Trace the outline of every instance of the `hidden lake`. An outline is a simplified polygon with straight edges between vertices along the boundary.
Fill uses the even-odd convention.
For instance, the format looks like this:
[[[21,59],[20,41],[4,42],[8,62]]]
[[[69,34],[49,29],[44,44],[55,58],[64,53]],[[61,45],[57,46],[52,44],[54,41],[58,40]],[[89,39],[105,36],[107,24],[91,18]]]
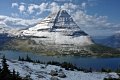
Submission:
[[[101,70],[103,68],[108,69],[115,70],[119,68],[120,68],[120,58],[116,57],[118,58],[113,57],[115,58],[104,58],[88,57],[72,56],[57,56],[59,55],[55,56],[49,56],[45,55],[35,54],[29,52],[25,52],[17,51],[5,50],[7,51],[0,51],[0,58],[4,57],[2,56],[5,55],[7,59],[9,59],[18,60],[19,56],[25,58],[26,58],[27,54],[32,60],[38,60],[42,62],[45,62],[54,61],[62,63],[63,62],[67,62],[72,63],[72,64],[77,66],[78,67],[84,68],[87,69],[92,68],[94,70]]]

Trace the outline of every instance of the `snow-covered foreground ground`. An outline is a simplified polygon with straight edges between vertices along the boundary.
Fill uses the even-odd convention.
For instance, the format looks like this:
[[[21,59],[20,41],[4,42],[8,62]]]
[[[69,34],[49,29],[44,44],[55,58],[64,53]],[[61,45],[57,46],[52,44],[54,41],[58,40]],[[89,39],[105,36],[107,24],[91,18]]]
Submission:
[[[31,63],[22,61],[8,60],[7,62],[9,66],[9,69],[12,71],[14,69],[20,73],[20,76],[25,77],[26,75],[30,75],[30,78],[32,78],[32,80],[51,80],[51,76],[52,77],[50,74],[51,70],[60,71],[58,70],[62,69],[62,73],[63,71],[66,76],[65,78],[61,78],[57,76],[56,77],[60,80],[103,80],[105,78],[109,77],[118,78],[119,76],[115,73],[103,73],[99,72],[85,73],[81,71],[68,71],[58,66],[51,65],[47,65],[36,63]],[[1,65],[1,58],[0,60],[0,67]]]

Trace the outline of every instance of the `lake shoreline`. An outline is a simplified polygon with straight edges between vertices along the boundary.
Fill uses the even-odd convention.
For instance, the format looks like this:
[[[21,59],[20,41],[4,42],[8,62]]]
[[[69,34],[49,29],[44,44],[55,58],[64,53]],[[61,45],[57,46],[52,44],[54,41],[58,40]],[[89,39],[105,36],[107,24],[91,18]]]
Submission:
[[[75,53],[65,54],[54,53],[50,54],[52,53],[49,54],[49,52],[45,53],[47,52],[36,52],[32,50],[26,51],[27,50],[22,50],[18,49],[20,50],[14,49],[1,49],[0,51],[13,51],[24,52],[33,53],[39,55],[52,56],[59,56],[57,57],[62,56],[74,56],[85,57],[98,58],[117,58],[115,57],[120,58],[120,54],[110,55],[109,56],[107,52],[107,56],[105,52],[103,55],[99,55],[100,53],[97,55],[85,54],[84,52],[83,54],[79,53]]]
[[[73,63],[71,64],[78,66],[76,67],[81,67],[88,68],[86,69],[92,68],[96,70],[101,70],[101,68],[105,68],[115,70],[119,68],[120,64],[120,58],[116,57],[112,58],[108,57],[110,58],[105,58],[101,57],[103,58],[98,57],[100,58],[96,57],[89,57],[73,56],[57,56],[59,55],[51,56],[42,55],[38,54],[40,55],[36,54],[27,52],[15,51],[0,51],[1,55],[0,54],[1,58],[3,54],[4,55],[7,57],[5,58],[18,60],[19,56],[21,57],[25,57],[24,58],[28,55],[31,59],[36,60],[40,60],[42,62],[48,62],[53,61],[60,62],[60,63],[64,62]]]

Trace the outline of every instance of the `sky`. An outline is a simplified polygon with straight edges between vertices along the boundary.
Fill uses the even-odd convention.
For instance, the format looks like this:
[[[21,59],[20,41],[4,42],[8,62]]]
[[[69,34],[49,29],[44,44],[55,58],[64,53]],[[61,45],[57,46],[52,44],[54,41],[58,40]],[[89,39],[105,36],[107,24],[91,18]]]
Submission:
[[[120,31],[120,9],[119,11],[120,5],[120,0],[1,0],[0,3],[0,27],[6,27],[19,28],[23,28],[32,27],[36,24],[41,20],[48,16],[51,13],[57,12],[58,10],[63,9],[67,10],[67,11],[73,18],[75,22],[79,25],[81,29],[88,33],[89,35],[96,36],[106,36],[114,34],[116,32]]]

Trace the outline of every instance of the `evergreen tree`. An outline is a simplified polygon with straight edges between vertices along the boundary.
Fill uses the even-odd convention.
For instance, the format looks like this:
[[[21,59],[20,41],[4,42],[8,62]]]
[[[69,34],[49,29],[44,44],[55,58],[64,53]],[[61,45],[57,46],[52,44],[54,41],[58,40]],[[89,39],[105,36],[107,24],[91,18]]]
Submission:
[[[31,62],[33,62],[29,56],[27,54],[26,59],[26,61]]]
[[[16,78],[15,72],[16,73],[14,69],[13,68],[12,76],[13,80],[17,79]]]
[[[5,56],[3,56],[2,61],[2,70],[0,67],[0,80],[25,80],[20,77],[18,71],[16,75],[16,73],[14,69],[13,70],[12,74],[9,69],[8,70],[9,66],[7,63]]]
[[[2,61],[2,65],[3,67],[2,72],[9,73],[10,73],[10,70],[8,69],[9,65],[7,63],[5,56],[3,56]]]
[[[21,58],[20,55],[18,61],[21,61]]]
[[[8,68],[8,66],[5,56],[3,56],[2,61],[2,65],[3,67],[0,74],[0,80],[8,80],[9,79],[10,71]]]
[[[16,75],[17,77],[21,77],[18,75],[20,75],[18,71]]]
[[[1,72],[2,70],[0,65],[0,67],[0,74]]]
[[[15,73],[16,73],[14,69],[13,68],[13,73],[11,74],[15,75]]]

